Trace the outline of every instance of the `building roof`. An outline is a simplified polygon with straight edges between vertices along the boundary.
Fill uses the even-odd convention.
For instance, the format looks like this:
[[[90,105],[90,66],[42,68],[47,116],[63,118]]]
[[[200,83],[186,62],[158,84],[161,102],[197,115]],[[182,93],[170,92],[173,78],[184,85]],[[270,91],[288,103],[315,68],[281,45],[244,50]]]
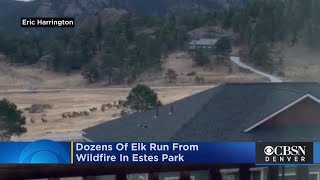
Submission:
[[[304,97],[311,97],[315,99],[320,99],[320,84],[316,83],[298,82],[288,82],[284,83],[247,83],[243,84],[239,83],[225,84],[205,91],[170,104],[160,107],[158,111],[159,116],[154,119],[155,109],[141,113],[136,113],[94,126],[84,130],[84,137],[92,141],[106,141],[113,142],[120,141],[125,142],[140,141],[163,142],[168,141],[181,142],[185,141],[194,142],[228,141],[307,141],[320,140],[320,136],[319,127],[311,127],[307,129],[290,127],[285,129],[276,127],[271,130],[265,129],[245,132],[245,130],[278,111]],[[173,112],[170,116],[170,110],[173,105]]]
[[[198,40],[194,40],[189,43],[191,45],[205,45],[209,46],[210,45],[212,46],[216,44],[218,40],[219,39],[200,39]]]

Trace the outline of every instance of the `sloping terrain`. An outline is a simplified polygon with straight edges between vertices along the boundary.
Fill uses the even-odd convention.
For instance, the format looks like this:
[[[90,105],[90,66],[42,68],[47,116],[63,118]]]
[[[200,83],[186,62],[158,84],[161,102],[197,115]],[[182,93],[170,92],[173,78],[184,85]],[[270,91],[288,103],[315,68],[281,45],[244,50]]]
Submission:
[[[40,89],[63,88],[70,88],[81,87],[85,85],[86,83],[82,76],[78,73],[68,75],[50,72],[35,67],[29,66],[25,66],[11,65],[1,60],[0,56],[0,90],[26,89]]]
[[[227,5],[231,3],[241,3],[247,0],[202,0],[198,1],[192,0],[179,0],[175,1],[169,0],[157,0],[153,1],[147,0],[72,0],[68,1],[64,0],[39,0],[28,2],[9,0],[0,0],[0,29],[11,32],[21,33],[20,22],[20,17],[76,17],[77,21],[77,25],[80,25],[87,16],[93,15],[106,8],[111,8],[124,9],[138,14],[151,15],[183,14],[188,13],[202,13],[208,11],[209,9],[216,8]]]
[[[284,70],[282,70],[286,79],[300,81],[315,81],[319,82],[320,80],[320,63],[319,61],[320,57],[320,53],[318,50],[309,48],[305,45],[301,44],[299,44],[293,47],[284,46],[282,52],[284,57],[284,63],[282,69]]]
[[[169,68],[173,70],[177,73],[177,80],[172,84],[179,85],[191,85],[198,84],[195,79],[198,77],[204,77],[204,80],[203,84],[212,84],[228,82],[250,82],[265,81],[266,79],[261,76],[241,68],[234,64],[230,62],[230,67],[223,65],[219,65],[212,63],[204,67],[196,66],[194,63],[190,54],[184,51],[179,51],[169,55],[168,57],[162,60],[163,65],[163,69],[162,74],[156,73],[146,73],[137,81],[153,85],[159,85],[170,84],[165,79],[165,74]],[[211,57],[212,62],[214,58],[215,57]]]

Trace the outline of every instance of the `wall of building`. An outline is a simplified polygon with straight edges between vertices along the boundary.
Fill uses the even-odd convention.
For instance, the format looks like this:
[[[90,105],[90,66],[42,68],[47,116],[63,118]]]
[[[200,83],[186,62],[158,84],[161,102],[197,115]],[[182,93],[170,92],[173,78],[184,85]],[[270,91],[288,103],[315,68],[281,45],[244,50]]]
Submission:
[[[307,98],[296,104],[290,107],[276,116],[272,118],[266,122],[262,125],[264,127],[277,126],[277,127],[281,126],[285,127],[299,125],[297,126],[304,125],[320,125],[320,104],[317,102],[309,98]]]

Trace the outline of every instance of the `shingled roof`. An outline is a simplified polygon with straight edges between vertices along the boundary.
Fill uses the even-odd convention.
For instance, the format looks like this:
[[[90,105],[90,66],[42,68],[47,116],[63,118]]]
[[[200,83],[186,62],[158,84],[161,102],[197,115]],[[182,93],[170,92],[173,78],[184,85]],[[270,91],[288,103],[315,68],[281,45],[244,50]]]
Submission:
[[[288,82],[284,83],[239,83],[225,84],[205,91],[167,105],[158,108],[159,116],[155,118],[155,110],[152,110],[140,113],[136,113],[94,126],[84,130],[84,137],[91,141],[125,142],[140,141],[160,142],[171,141],[179,142],[188,141],[206,142],[211,141],[256,141],[260,140],[265,141],[311,141],[320,137],[319,127],[311,127],[307,130],[290,128],[285,129],[276,127],[271,130],[252,131],[244,132],[250,127],[267,117],[294,102],[305,97],[311,97],[315,100],[320,99],[320,86],[318,83],[296,82]],[[170,115],[171,107],[173,107],[173,113]]]

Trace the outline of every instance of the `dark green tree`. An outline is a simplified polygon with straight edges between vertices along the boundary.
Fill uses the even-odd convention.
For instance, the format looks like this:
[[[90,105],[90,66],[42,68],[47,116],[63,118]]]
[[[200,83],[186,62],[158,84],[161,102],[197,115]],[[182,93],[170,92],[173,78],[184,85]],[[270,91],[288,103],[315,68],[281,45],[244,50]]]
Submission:
[[[127,106],[132,110],[137,111],[144,111],[152,109],[162,105],[161,101],[158,98],[158,96],[156,92],[149,87],[145,85],[138,84],[138,85],[133,88],[127,97],[126,102]]]
[[[83,70],[82,75],[85,79],[87,79],[89,83],[93,83],[97,81],[98,81],[98,80],[100,77],[99,71],[97,66],[94,64],[89,65],[87,68],[86,68]]]
[[[232,50],[231,43],[230,39],[227,37],[221,37],[223,38],[219,39],[215,46],[216,55],[218,58],[219,59],[223,59],[227,58],[230,54]]]
[[[268,45],[264,44],[255,44],[257,45],[253,45],[250,49],[249,56],[250,59],[255,65],[267,68],[268,69],[271,71],[273,70],[274,65],[273,60],[271,54],[272,53],[270,48]]]
[[[196,64],[196,65],[200,66],[204,66],[210,63],[210,59],[209,58],[205,53],[201,51],[197,51],[195,54],[193,59]]]
[[[8,139],[13,135],[18,135],[18,136],[28,131],[27,130],[24,126],[25,124],[25,117],[23,117],[22,113],[24,113],[20,110],[18,110],[16,105],[6,99],[4,99],[0,101],[0,136],[1,140]]]

